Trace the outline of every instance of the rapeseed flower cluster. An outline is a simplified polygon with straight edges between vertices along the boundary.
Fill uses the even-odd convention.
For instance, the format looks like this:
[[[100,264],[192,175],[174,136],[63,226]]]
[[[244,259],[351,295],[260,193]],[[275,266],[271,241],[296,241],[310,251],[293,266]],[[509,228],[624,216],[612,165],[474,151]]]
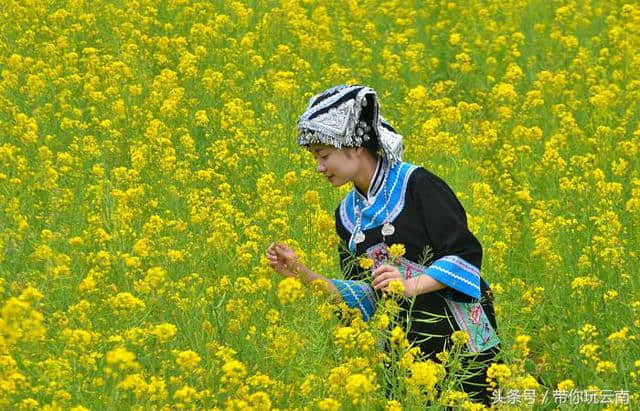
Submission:
[[[279,283],[278,288],[278,298],[282,304],[290,304],[294,303],[298,300],[304,295],[303,286],[301,282],[297,279],[293,277],[289,277],[284,279]]]

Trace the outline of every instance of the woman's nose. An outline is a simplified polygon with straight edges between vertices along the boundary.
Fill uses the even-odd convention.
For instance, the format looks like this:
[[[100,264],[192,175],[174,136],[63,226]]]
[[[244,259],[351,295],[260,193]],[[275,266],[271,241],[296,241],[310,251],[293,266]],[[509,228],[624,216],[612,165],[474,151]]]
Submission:
[[[326,167],[322,163],[318,162],[317,167],[317,171],[320,173],[322,173],[326,171]]]

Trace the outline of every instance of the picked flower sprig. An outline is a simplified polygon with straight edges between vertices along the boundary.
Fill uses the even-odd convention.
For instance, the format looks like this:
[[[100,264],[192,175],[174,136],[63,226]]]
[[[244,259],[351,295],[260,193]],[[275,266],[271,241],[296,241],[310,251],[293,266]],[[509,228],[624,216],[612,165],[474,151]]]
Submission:
[[[389,260],[372,271],[372,287],[377,290],[380,289],[386,294],[396,296],[404,296],[409,297],[413,296],[411,291],[412,287],[399,270],[396,261],[406,253],[406,247],[402,244],[393,244],[388,248],[389,256]],[[371,268],[373,265],[373,260],[369,259],[363,259],[359,262],[361,267],[367,267]]]

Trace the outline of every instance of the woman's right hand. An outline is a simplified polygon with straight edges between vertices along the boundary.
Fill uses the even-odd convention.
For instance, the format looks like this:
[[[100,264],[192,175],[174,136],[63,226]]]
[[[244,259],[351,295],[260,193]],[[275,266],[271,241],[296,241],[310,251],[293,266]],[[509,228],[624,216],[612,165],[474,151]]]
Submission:
[[[292,277],[296,276],[297,255],[296,255],[294,250],[288,246],[280,242],[273,242],[267,249],[267,257],[270,267],[284,277]]]

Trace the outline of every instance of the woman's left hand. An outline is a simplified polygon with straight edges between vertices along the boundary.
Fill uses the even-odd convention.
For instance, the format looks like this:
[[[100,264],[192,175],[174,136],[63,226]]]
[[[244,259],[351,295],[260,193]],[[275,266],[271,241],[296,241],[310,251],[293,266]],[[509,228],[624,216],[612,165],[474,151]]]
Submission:
[[[281,242],[274,242],[267,248],[267,258],[269,261],[269,265],[277,272],[284,277],[295,277],[296,275],[297,256],[294,250],[290,247]]]
[[[403,284],[404,290],[404,295],[408,297],[413,297],[413,283],[409,280],[405,280],[399,270],[395,267],[390,265],[384,264],[379,267],[372,272],[372,287],[377,290],[381,289],[385,292],[389,290],[389,283],[394,280],[399,280]]]

